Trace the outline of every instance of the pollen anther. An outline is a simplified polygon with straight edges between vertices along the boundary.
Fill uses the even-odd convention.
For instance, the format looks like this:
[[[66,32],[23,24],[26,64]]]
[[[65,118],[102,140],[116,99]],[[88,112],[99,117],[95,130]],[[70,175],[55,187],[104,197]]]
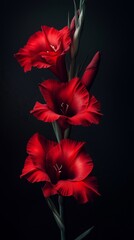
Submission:
[[[56,162],[56,165],[53,166],[56,171],[56,172],[61,173],[62,166],[61,164],[60,168]]]

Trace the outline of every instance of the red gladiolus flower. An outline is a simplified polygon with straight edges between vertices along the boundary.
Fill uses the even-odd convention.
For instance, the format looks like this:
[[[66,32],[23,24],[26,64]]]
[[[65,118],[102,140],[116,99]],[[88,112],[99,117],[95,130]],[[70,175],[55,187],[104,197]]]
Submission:
[[[93,177],[88,177],[93,168],[93,163],[91,158],[88,154],[84,152],[84,142],[78,142],[71,140],[67,139],[63,139],[60,143],[56,143],[51,141],[46,140],[44,137],[39,135],[35,133],[29,141],[27,147],[27,153],[29,154],[25,162],[24,167],[22,171],[21,177],[25,177],[29,181],[33,183],[36,182],[46,182],[43,188],[42,188],[44,196],[48,197],[55,194],[59,194],[63,196],[74,196],[80,203],[84,203],[92,199],[93,194],[99,194],[97,190],[96,179]]]
[[[94,56],[91,61],[86,68],[86,69],[81,79],[82,83],[89,89],[90,89],[93,82],[97,74],[99,68],[100,58],[100,52],[97,52]]]
[[[29,111],[39,120],[41,120],[45,122],[52,122],[58,120],[62,128],[66,128],[69,124],[72,125],[79,125],[88,126],[92,124],[92,123],[97,124],[99,123],[101,115],[100,110],[100,104],[96,99],[95,97],[88,93],[88,92],[85,87],[78,78],[73,78],[70,82],[66,83],[62,83],[54,80],[47,80],[42,83],[41,83],[39,87],[44,99],[46,102],[46,104],[42,104],[38,102],[37,101],[33,109],[34,110]]]
[[[56,30],[55,28],[46,26],[42,26],[42,31],[39,31],[32,35],[25,46],[19,50],[19,52],[15,54],[16,59],[17,59],[20,64],[24,69],[24,72],[30,71],[32,67],[43,68],[50,68],[51,71],[63,81],[67,81],[67,73],[65,65],[65,53],[69,50],[71,42],[70,31],[68,27],[67,26],[60,30]]]

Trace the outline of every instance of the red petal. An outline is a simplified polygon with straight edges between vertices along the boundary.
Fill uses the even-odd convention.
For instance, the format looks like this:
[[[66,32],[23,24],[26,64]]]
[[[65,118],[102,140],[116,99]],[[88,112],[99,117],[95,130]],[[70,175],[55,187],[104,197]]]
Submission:
[[[65,84],[62,84],[60,88],[59,89],[59,98],[62,99],[63,102],[68,103],[69,103],[69,106],[72,102],[72,100],[76,91],[77,91],[77,89],[79,90],[80,81],[79,78],[74,78],[70,80],[71,81]]]
[[[59,181],[55,186],[55,190],[56,188],[57,192],[63,196],[73,196],[77,199],[79,203],[85,203],[92,200],[94,195],[101,195],[98,192],[97,188],[96,179],[95,177],[89,177],[84,181],[77,182],[65,181]]]
[[[58,56],[56,60],[56,64],[54,67],[54,65],[50,67],[50,70],[59,78],[61,82],[67,82],[68,78],[66,66],[65,59],[65,54],[61,54],[63,55]]]
[[[56,120],[61,116],[57,114],[52,111],[48,108],[46,104],[42,104],[38,102],[37,101],[33,109],[33,110],[30,111],[30,113],[34,115],[37,119],[45,122],[52,122]]]
[[[81,84],[80,80],[77,78],[75,78],[70,81],[68,86],[67,87],[66,91],[72,96],[72,99],[68,96],[71,100],[70,101],[70,106],[76,113],[81,111],[85,110],[88,105],[89,100],[89,96],[88,92],[84,86],[85,85]]]
[[[42,189],[43,193],[43,194],[45,198],[50,197],[52,195],[58,194],[56,190],[52,184],[48,182],[47,181]]]
[[[89,116],[90,122],[91,124],[95,123],[93,124],[98,124],[100,121],[101,117],[103,114],[101,112],[100,107],[101,109],[100,103],[92,94],[90,97],[89,107],[88,105],[87,111]]]
[[[65,139],[61,140],[59,144],[58,144],[50,151],[49,152],[47,156],[48,159],[52,159],[51,160],[53,163],[54,166],[56,162],[60,161],[60,164],[65,164],[70,168],[72,164],[73,164],[76,159],[75,159],[77,155],[85,143],[83,142],[78,142],[68,139]]]
[[[22,173],[20,177],[23,178],[21,177],[25,177],[28,181],[33,183],[34,182],[49,181],[50,181],[50,180],[46,172],[39,169],[35,165],[33,162],[34,161],[30,158],[32,157],[27,157],[27,159],[25,161],[24,167],[22,171]]]
[[[82,83],[87,87],[90,88],[93,82],[93,81],[95,78],[98,71],[100,60],[100,52],[97,52],[94,56],[91,61],[86,68],[86,69],[81,79]]]
[[[52,27],[44,26],[42,26],[42,30],[45,34],[46,35],[50,46],[52,45],[53,46],[54,46],[56,50],[58,50],[60,46],[60,32],[56,29]],[[53,49],[52,47],[50,48]]]
[[[42,52],[41,51],[40,56],[42,59],[42,61],[48,64],[48,67],[51,67],[56,65],[57,59],[59,56],[56,52]]]
[[[68,27],[67,26],[65,27],[64,28],[60,30],[60,36],[62,40],[62,44],[64,52],[68,51],[70,47],[71,41],[70,31]]]
[[[44,99],[49,107],[49,108],[54,110],[55,106],[55,99],[59,96],[57,96],[59,88],[62,86],[62,83],[59,82],[55,80],[46,80],[42,82],[39,86],[39,88],[41,92]]]
[[[73,190],[74,187],[74,184],[76,183],[77,185],[77,182],[72,182],[67,180],[60,180],[55,186],[55,188],[60,195],[65,196],[73,196],[74,192],[74,188]]]
[[[34,165],[37,165],[35,166],[41,169],[44,169],[45,165],[45,161],[46,155],[50,149],[52,149],[56,144],[57,143],[46,139],[42,136],[37,133],[33,135],[28,142],[27,147],[27,152],[31,157],[33,161]]]
[[[47,51],[49,47],[46,37],[43,32],[39,31],[38,31],[30,37],[27,43],[24,47],[25,48],[21,48],[18,53],[15,54],[15,56],[18,61],[23,68],[24,66],[24,71],[26,72],[31,70],[32,66],[40,68],[46,68],[50,67],[50,64],[49,64],[41,58],[41,54],[42,54]]]
[[[53,28],[47,27],[48,26],[43,26],[42,28],[43,30],[47,35],[49,42],[52,47],[51,47],[55,54],[56,55],[52,57],[49,53],[47,57],[45,54],[45,58],[48,63],[52,65],[50,69],[60,80],[64,82],[67,81],[67,72],[65,62],[65,57],[64,55],[66,51],[70,48],[71,41],[70,34],[68,27],[65,27],[59,31]]]
[[[87,108],[88,109],[84,109],[86,110],[77,114],[72,117],[68,118],[68,123],[73,125],[77,125],[90,126],[92,124],[98,124],[100,121],[102,114],[100,111],[100,104],[97,99],[93,96],[90,96],[89,104]]]
[[[89,175],[93,168],[93,163],[91,157],[83,151],[78,154],[74,163],[71,167],[70,165],[70,169],[74,174],[74,179],[71,180],[73,181],[80,181],[84,179]]]

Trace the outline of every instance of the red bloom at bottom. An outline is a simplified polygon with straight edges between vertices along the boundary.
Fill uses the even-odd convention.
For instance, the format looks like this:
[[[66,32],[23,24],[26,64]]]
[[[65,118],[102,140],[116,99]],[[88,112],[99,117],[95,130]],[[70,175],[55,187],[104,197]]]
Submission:
[[[93,168],[93,163],[91,157],[85,152],[83,147],[85,143],[83,142],[78,142],[68,139],[64,139],[59,143],[47,140],[42,136],[36,134],[32,136],[27,145],[27,150],[28,156],[26,159],[22,172],[21,177],[25,177],[28,181],[32,182],[45,182],[44,186],[42,190],[45,197],[48,197],[52,195],[59,194],[63,196],[74,196],[80,203],[84,203],[92,199],[94,194],[99,194],[97,189],[96,178],[89,176]]]

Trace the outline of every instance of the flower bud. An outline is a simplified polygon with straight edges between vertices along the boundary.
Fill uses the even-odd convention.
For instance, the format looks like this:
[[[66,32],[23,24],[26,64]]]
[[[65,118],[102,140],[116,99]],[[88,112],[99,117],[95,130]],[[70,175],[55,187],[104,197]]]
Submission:
[[[81,9],[77,10],[76,9],[76,5],[75,8],[75,15],[72,20],[70,26],[71,31],[73,35],[73,39],[71,49],[71,56],[73,59],[76,55],[78,51],[79,44],[80,34],[83,24],[85,10],[85,6],[84,3],[81,7]]]
[[[91,86],[95,78],[99,68],[100,58],[100,52],[98,51],[94,56],[86,68],[86,69],[81,79],[82,83],[89,89]]]

